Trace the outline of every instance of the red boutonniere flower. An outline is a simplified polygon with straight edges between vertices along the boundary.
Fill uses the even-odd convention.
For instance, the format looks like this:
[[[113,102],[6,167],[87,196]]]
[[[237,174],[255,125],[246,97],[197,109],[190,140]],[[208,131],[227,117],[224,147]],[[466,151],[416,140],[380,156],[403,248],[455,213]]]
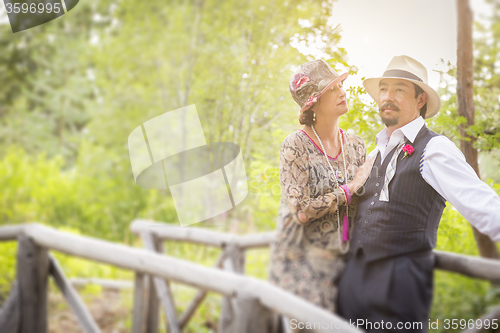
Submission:
[[[415,151],[413,147],[409,144],[407,144],[402,148],[404,149],[402,149],[405,153],[402,159],[403,159],[410,155]]]

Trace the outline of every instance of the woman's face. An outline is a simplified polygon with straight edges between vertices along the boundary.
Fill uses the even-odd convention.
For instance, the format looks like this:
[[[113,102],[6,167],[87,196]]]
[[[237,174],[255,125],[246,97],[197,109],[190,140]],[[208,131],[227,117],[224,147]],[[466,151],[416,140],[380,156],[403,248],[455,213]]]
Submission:
[[[342,81],[337,84],[331,88],[324,93],[316,104],[313,109],[317,115],[334,116],[340,117],[342,115],[348,113],[348,108],[346,98],[346,93],[343,87],[343,83]]]

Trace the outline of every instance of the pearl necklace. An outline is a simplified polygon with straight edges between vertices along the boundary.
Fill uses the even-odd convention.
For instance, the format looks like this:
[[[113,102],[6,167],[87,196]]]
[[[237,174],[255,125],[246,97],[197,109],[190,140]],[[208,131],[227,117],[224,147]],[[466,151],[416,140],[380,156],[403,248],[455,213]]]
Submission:
[[[311,127],[317,138],[321,146],[323,153],[328,164],[332,172],[337,188],[340,188],[340,186],[333,168],[329,161],[327,156],[326,151],[321,140],[319,137],[312,124]],[[337,222],[338,230],[337,230],[339,241],[339,248],[341,253],[344,254],[348,252],[350,243],[347,241],[347,248],[343,249],[341,236],[340,235],[340,212],[339,207],[337,202],[337,211],[336,209],[337,217]],[[345,152],[343,147],[342,138],[340,130],[339,131],[339,139],[341,147],[343,161],[344,169],[344,180],[347,185],[347,172],[346,165]],[[347,220],[349,216],[348,213],[348,205],[346,205]]]

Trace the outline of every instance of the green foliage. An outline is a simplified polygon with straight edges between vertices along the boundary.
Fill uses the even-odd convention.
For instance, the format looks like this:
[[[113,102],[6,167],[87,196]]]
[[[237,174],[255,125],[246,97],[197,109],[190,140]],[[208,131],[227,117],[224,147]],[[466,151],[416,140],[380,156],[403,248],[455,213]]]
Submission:
[[[297,2],[256,0],[251,2],[226,1],[222,3],[216,1],[170,2],[160,6],[154,2],[123,1],[110,17],[120,24],[100,33],[101,42],[92,55],[97,86],[102,88],[94,109],[99,111],[94,113],[81,149],[88,166],[101,165],[100,172],[116,174],[116,170],[130,170],[127,148],[124,144],[130,132],[141,123],[165,112],[190,104],[196,105],[207,142],[227,141],[237,143],[242,149],[250,183],[261,182],[258,172],[250,169],[257,165],[263,170],[278,167],[278,147],[285,136],[298,127],[296,106],[288,91],[288,81],[294,66],[308,59],[288,42],[295,39],[298,44],[314,49],[316,37],[324,43],[316,49],[332,59],[341,59],[346,54],[335,46],[340,36],[337,28],[325,26],[332,9],[330,2],[306,0]],[[227,213],[227,221],[235,218],[240,221],[240,231],[273,229],[278,197],[257,196],[253,191],[243,204]],[[178,222],[163,203],[154,213],[156,218],[160,215],[164,221]],[[170,195],[167,190],[156,196],[172,207]],[[136,12],[142,13],[148,20],[137,20]],[[97,149],[107,156],[107,162],[103,163],[101,154],[96,154]],[[130,180],[131,174],[119,171],[120,175]],[[83,169],[93,172],[93,167]]]
[[[19,33],[12,34],[8,25],[0,25],[0,43],[2,50],[0,57],[0,70],[3,80],[0,90],[0,154],[5,154],[5,149],[14,144],[21,146],[31,154],[46,152],[48,157],[63,155],[65,164],[72,165],[77,155],[83,130],[89,119],[89,103],[93,98],[94,85],[88,77],[89,72],[88,55],[88,39],[93,28],[103,27],[103,23],[92,20],[91,7],[98,8],[93,0],[78,4],[79,15],[74,16],[72,11],[65,17]],[[106,7],[106,1],[101,1],[100,6]]]
[[[500,51],[500,2],[497,0],[488,0],[487,2],[492,8],[491,15],[484,23],[477,22],[475,28],[477,36],[474,40],[474,91],[475,97],[474,101],[476,114],[476,126],[471,129],[471,133],[479,138],[477,145],[479,149],[488,150],[496,147],[500,147],[500,129],[498,125],[500,122],[500,108],[498,96],[500,95],[500,64],[497,59]]]
[[[0,272],[0,307],[6,299],[9,293],[13,283],[15,279],[15,267],[17,251],[17,242],[11,241],[13,242],[0,242],[0,266],[2,269]]]
[[[81,174],[75,169],[63,171],[63,159],[59,156],[48,160],[45,153],[37,156],[28,155],[22,148],[11,146],[0,163],[0,171],[3,176],[0,180],[0,187],[7,189],[0,193],[1,200],[0,213],[2,224],[10,224],[30,222],[39,222],[58,227],[68,227],[77,229],[84,233],[114,240],[127,241],[129,236],[128,224],[134,219],[145,206],[145,198],[136,194],[143,189],[131,186],[131,191],[116,191],[120,179],[100,177],[96,178]]]
[[[500,113],[498,98],[499,94],[500,64],[497,60],[500,44],[500,2],[496,0],[487,1],[492,7],[491,16],[485,20],[475,23],[474,54],[474,89],[475,125],[468,128],[467,133],[477,139],[475,146],[479,151],[479,162],[481,174],[498,193],[500,178],[498,171],[500,164],[499,154],[500,132],[498,128]],[[476,319],[489,311],[500,303],[497,289],[491,287],[490,283],[469,278],[456,274],[441,272],[436,272],[435,291],[431,317],[435,319],[457,318],[462,319]],[[448,62],[448,70],[441,73],[441,87],[438,92],[442,98],[442,105],[440,113],[428,122],[429,126],[436,131],[447,136],[458,144],[459,140],[463,139],[459,134],[458,125],[466,123],[466,118],[457,116],[456,75],[456,67]],[[447,206],[441,220],[438,237],[438,249],[453,252],[471,255],[479,255],[470,225],[453,207]],[[441,332],[445,331],[441,325]]]
[[[378,114],[378,109],[376,104],[370,96],[368,95],[363,87],[351,87],[348,91],[349,95],[349,99],[348,103],[349,107],[349,112],[340,118],[340,127],[349,131],[361,137],[365,142],[367,149],[367,154],[375,148],[375,138],[377,133],[381,131],[384,127]]]
[[[473,62],[475,123],[466,130],[467,134],[477,139],[474,144],[480,153],[480,163],[482,156],[486,156],[487,163],[481,163],[480,168],[481,174],[485,173],[487,177],[494,177],[496,181],[500,181],[500,177],[495,172],[500,165],[500,156],[498,152],[500,145],[500,129],[498,125],[500,121],[500,105],[499,101],[500,89],[500,62],[496,59],[500,51],[500,2],[496,0],[487,0],[492,10],[489,16],[475,23],[475,33],[473,42],[474,52]],[[434,130],[449,137],[457,143],[462,138],[459,134],[458,125],[466,123],[466,118],[457,116],[456,75],[456,65],[447,62],[448,70],[440,73],[441,77],[441,87],[438,92],[442,98],[443,103],[439,114],[429,121],[429,126]]]
[[[498,303],[499,299],[490,295],[491,291],[490,282],[469,278],[459,274],[440,271],[436,271],[435,276],[435,290],[431,313],[431,321],[439,319],[441,324],[439,332],[446,332],[441,320],[454,318],[461,319],[476,319],[480,317],[488,311],[490,307]],[[437,249],[440,250],[468,255],[478,256],[478,252],[471,228],[469,224],[452,205],[447,205],[440,223],[438,234],[438,240]]]

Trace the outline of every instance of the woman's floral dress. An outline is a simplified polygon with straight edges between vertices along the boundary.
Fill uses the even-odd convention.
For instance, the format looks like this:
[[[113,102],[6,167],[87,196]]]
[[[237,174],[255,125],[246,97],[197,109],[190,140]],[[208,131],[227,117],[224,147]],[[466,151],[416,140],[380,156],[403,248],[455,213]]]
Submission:
[[[337,187],[330,168],[321,150],[303,130],[297,130],[286,137],[281,146],[280,157],[280,169],[281,199],[277,224],[277,235],[271,246],[270,282],[334,313],[337,293],[336,283],[345,266],[345,256],[340,253],[336,210],[337,204],[340,208],[340,224],[346,208],[346,200],[342,189]],[[366,146],[360,137],[342,131],[347,171],[347,183],[353,179],[358,168],[364,163],[366,156]],[[340,185],[347,184],[343,178],[344,167],[343,156],[341,151],[337,158],[328,157],[330,162],[337,175]],[[349,224],[351,233],[357,205],[357,198],[353,195],[349,210]]]

